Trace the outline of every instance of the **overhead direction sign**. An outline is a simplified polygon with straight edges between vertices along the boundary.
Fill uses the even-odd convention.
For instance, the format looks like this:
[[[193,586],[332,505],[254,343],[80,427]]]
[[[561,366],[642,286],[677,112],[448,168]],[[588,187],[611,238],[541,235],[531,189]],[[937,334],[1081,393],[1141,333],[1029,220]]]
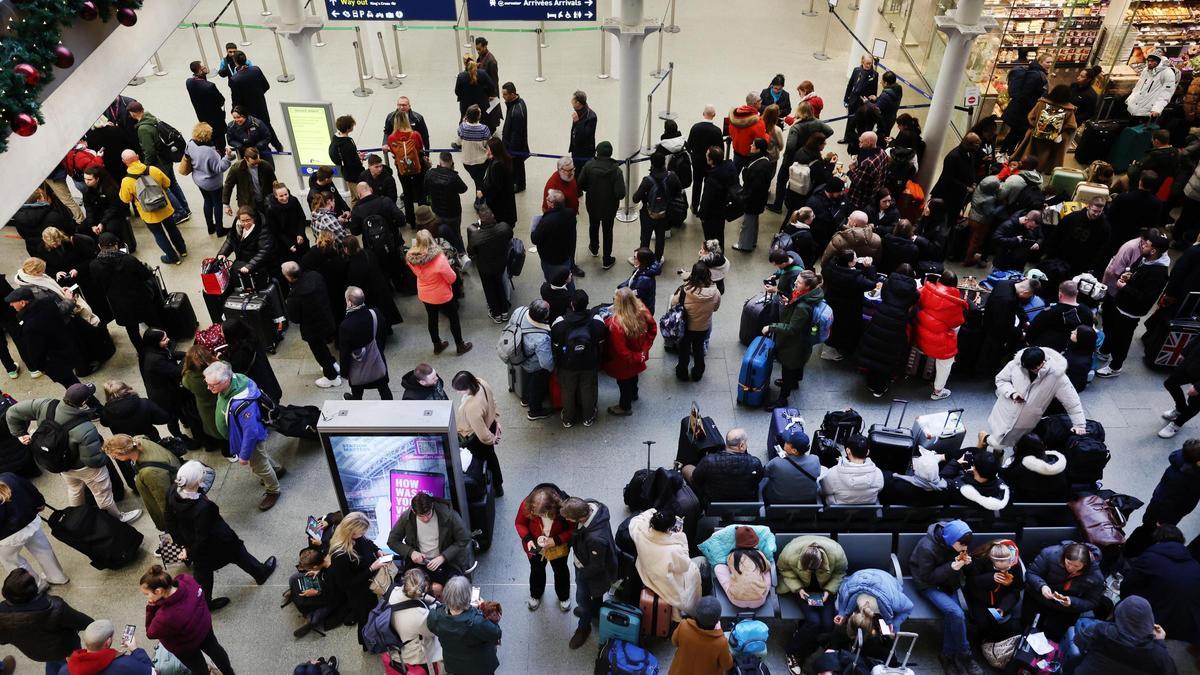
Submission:
[[[597,19],[596,8],[596,0],[467,0],[468,14],[472,22],[487,21],[593,21]]]
[[[455,21],[457,17],[457,6],[455,0],[325,0],[328,15],[331,20],[350,21],[374,20],[383,21],[405,20],[410,21]]]

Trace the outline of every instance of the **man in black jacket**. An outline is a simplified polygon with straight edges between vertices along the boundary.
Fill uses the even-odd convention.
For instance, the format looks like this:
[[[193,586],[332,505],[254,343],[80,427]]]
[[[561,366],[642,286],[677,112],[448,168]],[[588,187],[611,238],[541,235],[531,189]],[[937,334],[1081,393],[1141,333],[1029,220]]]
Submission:
[[[513,232],[512,224],[497,222],[490,208],[481,201],[476,203],[477,222],[468,226],[466,251],[473,262],[477,271],[487,304],[490,318],[497,324],[508,322],[510,305],[506,277]]]
[[[723,147],[723,137],[721,129],[714,121],[716,114],[715,107],[710,104],[705,106],[703,113],[703,119],[692,126],[688,135],[686,146],[691,155],[693,171],[691,206],[693,214],[697,214],[700,205],[704,182],[708,171],[707,152],[710,147]]]
[[[1022,272],[1035,253],[1040,250],[1044,236],[1041,227],[1041,211],[1032,210],[1016,214],[999,226],[992,237],[996,253],[994,261],[994,270],[1000,270]]]
[[[957,218],[975,186],[976,169],[979,159],[979,153],[983,143],[978,135],[972,132],[965,135],[960,143],[945,156],[940,176],[930,193],[931,198],[941,198],[945,204],[945,212]]]
[[[271,145],[278,152],[282,151],[283,147],[271,124],[269,108],[264,94],[270,89],[270,84],[260,68],[249,64],[244,53],[239,51],[234,58],[235,70],[229,78],[232,105],[243,107],[249,115],[259,119],[269,128],[272,138]]]
[[[1010,153],[1023,138],[1025,133],[1029,128],[1028,116],[1040,98],[1047,89],[1048,79],[1047,74],[1054,64],[1053,56],[1044,54],[1035,61],[1012,69],[1007,78],[1007,83],[1010,100],[1003,113],[1002,120],[1008,129],[1007,134],[998,145],[999,150]]]
[[[117,324],[125,328],[132,344],[140,355],[142,349],[140,324],[158,325],[159,310],[162,300],[158,292],[158,283],[149,268],[133,256],[121,250],[119,237],[111,232],[104,232],[98,240],[100,250],[96,258],[89,263],[92,279],[104,298],[98,300],[108,303]]]
[[[208,123],[213,129],[212,143],[219,153],[224,154],[227,127],[224,109],[225,99],[215,84],[207,80],[209,68],[200,61],[192,61],[189,67],[193,76],[186,81],[186,87],[198,121]]]
[[[598,372],[602,363],[608,331],[604,322],[589,310],[589,296],[583,289],[575,289],[572,299],[571,310],[556,320],[551,327],[551,339],[557,374],[562,394],[562,423],[565,428],[569,428],[582,418],[584,426],[590,427],[595,423],[598,397]]]
[[[357,197],[357,203],[351,210],[350,231],[356,235],[361,235],[367,218],[374,215],[381,216],[387,224],[396,242],[401,241],[400,228],[405,221],[405,215],[403,211],[394,200],[382,195],[374,193],[371,185],[365,181],[354,186]]]
[[[588,105],[587,93],[580,90],[572,94],[571,103],[573,110],[569,149],[568,153],[574,160],[577,173],[582,171],[585,165],[595,154],[598,119],[596,114]]]
[[[21,286],[9,293],[4,300],[16,314],[16,329],[12,335],[27,366],[33,372],[43,372],[53,381],[66,388],[79,381],[74,372],[76,366],[81,365],[80,352],[71,331],[67,330],[67,321],[54,297],[37,297],[30,286]]]
[[[684,467],[683,472],[697,496],[705,505],[714,502],[741,502],[758,501],[758,486],[763,476],[763,466],[758,458],[748,453],[748,438],[744,429],[735,428],[726,433],[724,452],[706,454],[695,467]]]
[[[1098,277],[1102,275],[1107,259],[1106,253],[1111,237],[1111,227],[1105,214],[1106,198],[1097,196],[1092,199],[1087,208],[1077,210],[1062,218],[1059,224],[1055,229],[1053,239],[1047,242],[1046,256],[1062,259],[1070,266],[1069,276],[1073,277],[1086,272],[1094,272]]]
[[[502,130],[502,139],[512,158],[512,173],[515,193],[524,192],[526,185],[525,162],[530,151],[528,140],[528,115],[526,103],[518,94],[514,84],[510,81],[502,85],[501,95],[505,103],[507,117]]]
[[[576,246],[576,234],[577,224],[575,212],[565,206],[565,197],[561,191],[552,189],[547,192],[546,204],[549,209],[541,217],[531,235],[531,241],[537,246],[544,278],[548,281],[555,269],[565,267],[571,270],[574,266],[574,254]]]
[[[847,220],[850,212],[845,200],[845,185],[841,179],[836,177],[828,180],[824,185],[814,187],[812,195],[806,205],[813,211],[813,219],[810,225],[815,245],[814,249],[817,255],[824,251],[834,235]],[[815,256],[812,260],[804,259],[807,264],[814,265],[817,259]]]
[[[338,342],[340,363],[352,364],[355,352],[362,355],[362,350],[366,349],[372,341],[376,342],[380,355],[384,359],[385,373],[383,377],[373,382],[350,383],[350,392],[342,395],[345,400],[360,400],[365,389],[372,388],[377,390],[382,400],[390,400],[394,398],[389,386],[389,378],[386,372],[386,358],[383,350],[386,325],[382,313],[367,307],[363,290],[356,286],[348,286],[344,293],[346,311],[345,317],[338,327]]]
[[[382,142],[384,148],[388,147],[387,138],[395,131],[394,127],[395,115],[399,113],[406,113],[409,118],[410,125],[422,138],[425,156],[427,156],[431,143],[428,128],[422,115],[412,110],[410,101],[407,96],[400,96],[397,100],[395,111],[388,114],[385,120]]]
[[[425,363],[421,363],[403,376],[401,381],[404,392],[402,400],[448,400],[443,380],[433,367]]]
[[[381,156],[376,154],[372,154],[367,157],[367,168],[357,180],[369,184],[373,193],[387,198],[395,202],[398,198],[398,190],[392,169],[388,167]]]
[[[41,591],[37,578],[22,567],[11,571],[2,586],[4,602],[0,603],[0,643],[13,645],[32,661],[43,662],[47,665],[64,664],[73,651],[80,648],[79,632],[85,629],[93,619],[68,605],[62,598]]]
[[[450,239],[460,253],[464,250],[461,233],[462,229],[462,204],[460,195],[467,193],[467,186],[455,169],[452,155],[448,152],[440,152],[438,165],[426,172],[424,183],[425,192],[429,199],[432,210],[446,228],[455,235]]]
[[[1007,362],[1013,353],[1016,340],[1029,321],[1022,306],[1040,289],[1040,282],[1034,279],[1025,279],[1016,283],[1006,280],[996,281],[983,309],[982,327],[984,336],[979,353],[978,372],[987,377],[993,377],[1003,364]]]
[[[618,576],[618,560],[617,549],[611,528],[609,510],[603,503],[593,500],[584,500],[578,497],[571,497],[563,503],[560,512],[565,519],[576,525],[571,539],[571,547],[574,557],[576,588],[576,606],[575,613],[579,620],[575,631],[569,642],[570,649],[577,649],[585,643],[591,632],[592,621],[598,617],[604,596]]]
[[[703,193],[697,213],[701,221],[704,239],[709,240],[716,239],[724,250],[724,242],[726,218],[726,206],[730,199],[730,191],[741,188],[738,184],[738,171],[733,161],[725,159],[722,147],[709,147],[706,158],[708,170],[705,180]]]
[[[318,387],[327,388],[341,386],[340,367],[329,350],[328,343],[335,335],[337,328],[329,303],[329,296],[324,280],[318,272],[304,270],[294,261],[282,263],[281,270],[284,279],[292,286],[286,302],[286,315],[289,322],[299,325],[301,337],[308,346],[321,368],[323,375],[314,382]]]
[[[1153,307],[1166,285],[1169,273],[1168,238],[1161,234],[1153,234],[1140,242],[1141,257],[1116,280],[1117,294],[1105,299],[1102,314],[1105,330],[1105,340],[1099,351],[1100,357],[1106,364],[1095,372],[1098,377],[1111,378],[1119,375],[1139,322]]]
[[[1058,301],[1042,310],[1030,323],[1025,335],[1027,345],[1038,346],[1060,352],[1070,346],[1070,336],[1076,327],[1082,325],[1090,327],[1094,325],[1094,316],[1090,308],[1077,302],[1078,286],[1072,279],[1060,283],[1058,287]]]
[[[957,593],[963,581],[963,569],[972,562],[968,552],[972,539],[972,533],[968,525],[960,520],[932,523],[926,533],[913,550],[909,562],[915,584],[921,595],[943,615],[943,643],[939,657],[943,670],[948,673],[956,671],[971,675],[983,675],[983,670],[973,658],[967,636],[965,614],[958,602]]]

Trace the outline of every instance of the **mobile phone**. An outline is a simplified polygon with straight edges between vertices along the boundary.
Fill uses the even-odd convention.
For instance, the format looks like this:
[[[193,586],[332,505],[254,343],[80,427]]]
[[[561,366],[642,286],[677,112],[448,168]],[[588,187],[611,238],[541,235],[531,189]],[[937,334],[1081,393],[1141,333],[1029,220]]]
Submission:
[[[129,644],[134,637],[136,629],[136,626],[132,624],[127,624],[125,627],[122,639],[121,644],[125,645]]]
[[[385,554],[385,555],[378,557],[377,560],[382,562],[389,563],[393,562],[395,556],[392,554]]]
[[[786,453],[781,445],[777,444],[774,447],[775,452],[779,458],[786,458]]]
[[[885,636],[893,634],[889,625],[885,622],[880,621],[880,634]]]
[[[1005,619],[997,609],[993,608],[988,608],[988,611],[991,615],[996,621],[1002,621]]]
[[[477,606],[480,604],[481,598],[480,587],[473,586],[472,588],[470,605]]]
[[[814,607],[823,607],[825,604],[823,598],[816,596],[809,596],[808,601],[808,605]]]

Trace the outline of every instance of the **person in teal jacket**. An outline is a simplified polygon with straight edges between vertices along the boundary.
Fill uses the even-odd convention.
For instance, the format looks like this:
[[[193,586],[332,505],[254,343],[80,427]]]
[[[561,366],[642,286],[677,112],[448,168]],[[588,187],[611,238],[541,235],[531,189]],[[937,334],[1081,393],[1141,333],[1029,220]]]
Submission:
[[[796,389],[803,378],[804,368],[811,355],[813,344],[811,337],[812,319],[815,306],[824,300],[821,276],[810,270],[804,270],[797,275],[791,296],[783,298],[786,304],[781,313],[780,321],[769,325],[762,330],[764,335],[773,334],[776,342],[775,356],[782,366],[782,379],[779,397],[765,406],[768,411],[788,406],[788,398],[791,392]]]
[[[231,457],[248,466],[266,490],[258,509],[265,511],[273,507],[278,500],[280,493],[278,479],[286,470],[264,452],[263,445],[270,434],[263,419],[259,401],[261,395],[258,385],[246,375],[234,373],[228,363],[217,361],[207,367],[203,373],[210,392],[217,395],[215,418],[218,432],[230,441]]]

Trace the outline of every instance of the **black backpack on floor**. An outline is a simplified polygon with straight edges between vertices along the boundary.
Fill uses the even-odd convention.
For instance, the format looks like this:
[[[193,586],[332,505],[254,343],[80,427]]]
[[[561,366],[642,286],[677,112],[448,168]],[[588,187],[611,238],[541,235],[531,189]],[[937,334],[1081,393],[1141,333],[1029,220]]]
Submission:
[[[1104,442],[1087,435],[1073,435],[1067,441],[1064,453],[1067,460],[1066,472],[1071,485],[1087,485],[1092,486],[1103,479],[1103,472],[1110,459],[1111,454]]]
[[[130,525],[121,521],[107,512],[89,505],[80,505],[58,510],[51,507],[52,513],[46,520],[54,537],[87,556],[92,566],[98,569],[116,569],[132,562],[139,556],[143,535]]]

